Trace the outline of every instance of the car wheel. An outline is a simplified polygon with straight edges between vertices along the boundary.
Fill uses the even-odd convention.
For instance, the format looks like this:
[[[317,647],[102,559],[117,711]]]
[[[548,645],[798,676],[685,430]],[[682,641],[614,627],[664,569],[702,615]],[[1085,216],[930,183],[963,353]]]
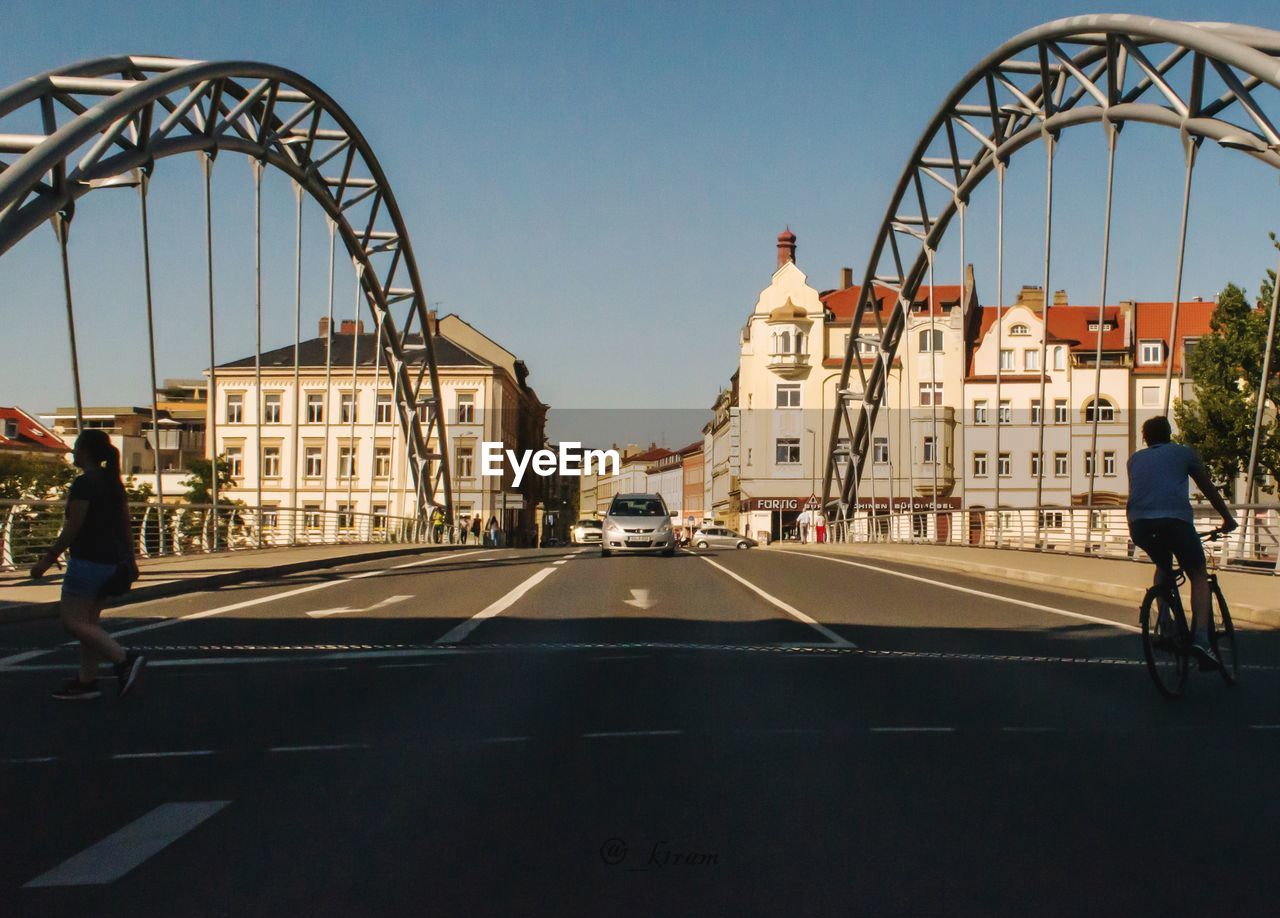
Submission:
[[[675,553],[675,548],[667,548],[661,553],[666,557],[673,557]]]
[[[696,543],[696,547],[701,549],[705,549],[709,547],[708,543],[704,540]]]
[[[740,550],[742,549],[746,549],[749,547],[748,543],[744,541],[737,542],[736,548]]]
[[[610,557],[611,553],[608,549],[602,548],[601,551],[601,556],[605,558]]]

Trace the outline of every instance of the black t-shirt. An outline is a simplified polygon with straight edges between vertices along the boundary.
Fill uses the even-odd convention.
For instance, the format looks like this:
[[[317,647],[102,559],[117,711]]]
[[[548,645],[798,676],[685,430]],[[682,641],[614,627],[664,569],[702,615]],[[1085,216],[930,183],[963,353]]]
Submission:
[[[88,469],[72,483],[67,501],[80,500],[88,503],[88,510],[84,523],[69,547],[69,555],[73,558],[104,564],[117,564],[120,560],[120,544],[124,537],[121,528],[123,489],[108,471],[100,469]]]

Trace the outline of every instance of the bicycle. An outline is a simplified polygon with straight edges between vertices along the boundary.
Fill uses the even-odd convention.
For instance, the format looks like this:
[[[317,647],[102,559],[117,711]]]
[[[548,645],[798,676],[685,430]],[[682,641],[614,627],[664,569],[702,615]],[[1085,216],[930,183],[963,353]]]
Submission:
[[[1190,657],[1191,636],[1179,589],[1186,579],[1185,572],[1175,566],[1169,581],[1162,585],[1153,585],[1147,592],[1141,605],[1140,616],[1144,654],[1148,670],[1159,692],[1167,698],[1176,699],[1183,694]],[[1228,686],[1236,685],[1238,674],[1238,663],[1234,628],[1227,605],[1218,581],[1216,557],[1209,551],[1207,555],[1210,595],[1210,610],[1208,628],[1209,645],[1218,662],[1217,669]],[[1216,541],[1225,532],[1222,528],[1201,535],[1202,541]]]

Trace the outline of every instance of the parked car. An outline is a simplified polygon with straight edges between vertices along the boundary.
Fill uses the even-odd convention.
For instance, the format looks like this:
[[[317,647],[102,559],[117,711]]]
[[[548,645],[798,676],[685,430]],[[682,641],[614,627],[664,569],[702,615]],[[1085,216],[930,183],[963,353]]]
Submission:
[[[754,539],[740,534],[728,528],[712,526],[697,530],[693,538],[693,543],[695,547],[704,549],[709,548],[728,548],[745,549],[758,546],[758,542]]]
[[[662,497],[657,494],[632,493],[615,495],[602,525],[602,557],[608,557],[614,552],[661,552],[668,557],[675,554],[675,538],[669,513]]]
[[[571,540],[573,544],[596,544],[601,543],[602,521],[588,518],[577,520],[571,532]]]

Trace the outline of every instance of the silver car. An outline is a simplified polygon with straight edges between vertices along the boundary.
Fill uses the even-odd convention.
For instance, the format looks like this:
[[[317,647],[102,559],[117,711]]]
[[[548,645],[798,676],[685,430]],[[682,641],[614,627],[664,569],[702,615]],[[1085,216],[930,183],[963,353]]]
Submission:
[[[579,520],[574,526],[571,532],[571,537],[573,544],[599,544],[602,539],[602,521],[585,517]]]
[[[662,497],[656,494],[631,493],[615,495],[603,523],[601,548],[603,558],[615,552],[661,552],[669,557],[675,553],[675,538],[669,513]]]
[[[711,526],[698,530],[693,536],[693,545],[698,548],[730,548],[743,549],[755,547],[759,544],[756,540],[740,534],[733,530],[722,527]]]

